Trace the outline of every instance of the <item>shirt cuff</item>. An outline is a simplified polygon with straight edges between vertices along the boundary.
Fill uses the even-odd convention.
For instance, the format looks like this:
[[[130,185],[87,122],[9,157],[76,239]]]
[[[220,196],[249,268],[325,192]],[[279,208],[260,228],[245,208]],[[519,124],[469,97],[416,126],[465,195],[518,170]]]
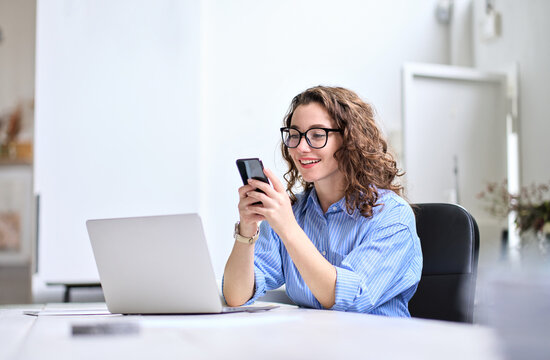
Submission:
[[[335,266],[337,273],[335,293],[335,303],[331,309],[331,310],[346,311],[352,306],[354,305],[355,299],[359,296],[360,288],[360,282],[359,278],[353,271]]]
[[[247,301],[244,305],[249,305],[255,302],[259,297],[263,296],[266,292],[266,283],[264,274],[260,269],[255,266],[254,265],[255,281],[255,291],[251,299]]]

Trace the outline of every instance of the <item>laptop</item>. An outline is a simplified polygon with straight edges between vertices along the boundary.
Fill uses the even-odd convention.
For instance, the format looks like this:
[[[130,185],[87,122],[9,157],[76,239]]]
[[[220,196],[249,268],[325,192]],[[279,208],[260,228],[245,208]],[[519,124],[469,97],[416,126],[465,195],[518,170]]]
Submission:
[[[137,314],[221,313],[226,312],[267,310],[276,306],[229,307],[224,305],[215,277],[205,238],[201,220],[198,214],[171,215],[88,220],[86,224],[108,310],[112,313]]]

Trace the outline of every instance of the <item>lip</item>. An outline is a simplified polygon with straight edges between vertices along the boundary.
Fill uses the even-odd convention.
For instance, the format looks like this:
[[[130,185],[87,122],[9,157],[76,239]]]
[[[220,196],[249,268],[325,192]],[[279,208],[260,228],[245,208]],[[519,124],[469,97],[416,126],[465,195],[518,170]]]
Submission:
[[[302,158],[298,159],[298,161],[299,164],[302,168],[307,169],[314,167],[315,165],[319,164],[320,160],[321,159],[315,158]],[[315,160],[319,162],[307,164],[303,164],[302,161],[312,161],[310,160]]]

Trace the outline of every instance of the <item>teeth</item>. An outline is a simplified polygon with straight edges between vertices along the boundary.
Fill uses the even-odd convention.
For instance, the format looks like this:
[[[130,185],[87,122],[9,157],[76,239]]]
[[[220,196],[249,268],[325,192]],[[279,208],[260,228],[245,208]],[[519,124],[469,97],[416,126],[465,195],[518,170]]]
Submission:
[[[301,163],[305,165],[315,163],[317,163],[321,160],[300,160]]]

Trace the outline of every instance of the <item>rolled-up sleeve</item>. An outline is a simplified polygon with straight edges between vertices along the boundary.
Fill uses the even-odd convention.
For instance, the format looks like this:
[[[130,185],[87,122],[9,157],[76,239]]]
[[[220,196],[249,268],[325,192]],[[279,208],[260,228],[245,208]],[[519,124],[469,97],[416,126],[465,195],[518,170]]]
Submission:
[[[419,241],[413,224],[414,216],[409,208],[410,214],[402,213],[395,217],[391,216],[374,229],[365,234],[360,245],[351,251],[336,268],[337,273],[334,310],[376,313],[384,313],[383,306],[403,306],[402,312],[409,314],[406,305],[413,294],[419,281],[422,267],[422,258]],[[406,221],[392,222],[392,218],[406,219]],[[402,298],[394,304],[390,303],[398,297]]]

